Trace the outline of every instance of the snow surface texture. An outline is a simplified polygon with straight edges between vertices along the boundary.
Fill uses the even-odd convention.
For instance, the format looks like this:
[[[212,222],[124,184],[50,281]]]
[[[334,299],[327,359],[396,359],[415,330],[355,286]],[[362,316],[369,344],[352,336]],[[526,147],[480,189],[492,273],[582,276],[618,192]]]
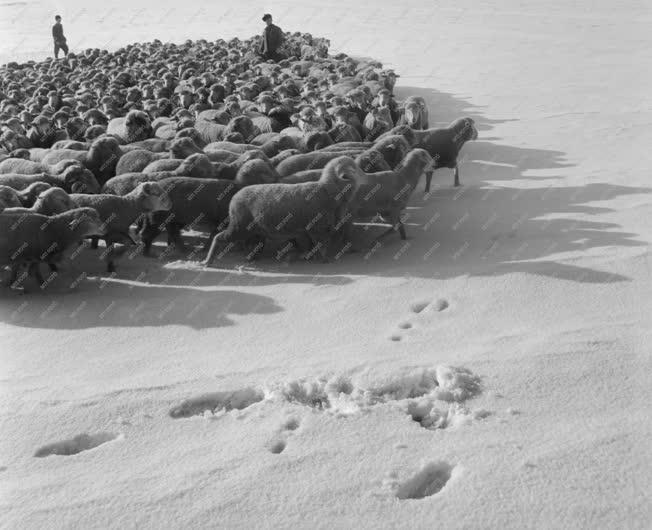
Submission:
[[[46,292],[28,297],[3,293],[0,302],[0,526],[13,529],[48,528],[649,528],[650,519],[650,403],[652,168],[652,16],[649,2],[473,0],[346,2],[248,3],[111,2],[64,0],[56,2],[0,2],[0,62],[50,55],[52,15],[60,12],[72,51],[86,46],[115,48],[132,41],[248,36],[261,30],[260,14],[271,11],[280,27],[330,37],[333,51],[373,57],[400,73],[397,96],[420,95],[428,102],[433,127],[467,114],[476,120],[481,136],[462,149],[461,188],[452,188],[450,170],[436,171],[431,195],[414,194],[407,212],[408,241],[389,238],[369,256],[350,255],[333,264],[264,262],[246,267],[234,256],[209,269],[188,262],[135,258],[125,263],[117,277],[104,277],[101,263],[72,291],[58,278]]]

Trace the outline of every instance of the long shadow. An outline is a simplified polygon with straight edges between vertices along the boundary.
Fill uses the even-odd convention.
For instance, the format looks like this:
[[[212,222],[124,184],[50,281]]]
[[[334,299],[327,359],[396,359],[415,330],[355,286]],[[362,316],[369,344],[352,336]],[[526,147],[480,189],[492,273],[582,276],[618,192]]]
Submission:
[[[180,325],[198,329],[229,326],[236,324],[232,317],[236,315],[279,313],[282,309],[271,297],[229,289],[207,289],[131,281],[114,278],[84,278],[71,290],[69,281],[72,275],[64,273],[45,290],[23,295],[13,292],[5,292],[0,307],[0,320],[21,327],[48,329],[82,329],[98,327],[133,327]]]

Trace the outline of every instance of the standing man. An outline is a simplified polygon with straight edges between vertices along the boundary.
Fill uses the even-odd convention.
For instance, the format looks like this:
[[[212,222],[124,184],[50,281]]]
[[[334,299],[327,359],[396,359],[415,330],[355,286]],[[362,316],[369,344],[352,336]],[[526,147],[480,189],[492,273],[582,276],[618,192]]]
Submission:
[[[266,14],[261,18],[266,24],[262,37],[263,37],[260,52],[266,60],[270,59],[276,62],[282,59],[278,51],[284,40],[284,34],[280,27],[273,24],[271,14]]]
[[[56,14],[55,19],[55,23],[52,27],[52,34],[54,42],[54,54],[56,60],[60,49],[64,52],[64,56],[67,56],[69,49],[66,43],[66,39],[63,32],[63,28],[61,22],[61,16]]]

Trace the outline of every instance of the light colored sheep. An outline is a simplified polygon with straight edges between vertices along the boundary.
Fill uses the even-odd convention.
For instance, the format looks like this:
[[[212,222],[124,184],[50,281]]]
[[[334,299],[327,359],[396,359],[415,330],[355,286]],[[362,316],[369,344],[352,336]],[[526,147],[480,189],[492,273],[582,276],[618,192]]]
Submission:
[[[53,165],[46,164],[20,158],[9,158],[0,162],[0,175],[7,174],[19,174],[30,175],[34,174],[45,173],[57,175],[62,173],[66,169],[71,166],[80,165],[78,161],[70,159],[63,160]]]
[[[54,187],[46,190],[39,195],[31,207],[18,207],[8,208],[4,211],[8,213],[36,213],[51,216],[72,209],[76,207],[69,195],[66,191],[60,188]]]
[[[351,157],[341,156],[328,162],[319,181],[296,184],[273,184],[248,186],[234,195],[229,207],[229,222],[227,228],[215,236],[205,263],[209,265],[213,262],[221,245],[228,243],[256,243],[259,251],[267,239],[298,240],[310,240],[314,252],[320,252],[323,258],[327,257],[331,239],[344,216],[351,200],[354,196],[361,173]]]
[[[91,171],[96,178],[99,184],[102,185],[116,174],[116,167],[120,159],[124,154],[117,140],[111,137],[102,137],[95,140],[89,147],[88,151],[84,151],[72,149],[60,149],[52,150],[42,159],[42,164],[52,166],[67,160],[75,160]]]
[[[362,151],[356,150],[349,150],[345,151],[317,151],[295,155],[288,158],[279,163],[276,168],[281,177],[285,177],[306,169],[318,169],[323,168],[332,160],[342,156],[357,156]]]
[[[0,175],[0,185],[8,186],[18,190],[24,190],[34,183],[43,182],[63,189],[70,193],[79,192],[96,193],[100,191],[100,187],[97,181],[91,172],[87,169],[76,164],[67,168],[62,174],[49,174],[45,173],[37,174],[6,174]]]

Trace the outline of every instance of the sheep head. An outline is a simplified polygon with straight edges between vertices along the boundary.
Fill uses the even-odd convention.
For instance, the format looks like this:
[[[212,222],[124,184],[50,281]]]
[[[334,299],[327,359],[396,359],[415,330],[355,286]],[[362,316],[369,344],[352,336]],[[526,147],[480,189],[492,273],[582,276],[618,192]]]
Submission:
[[[18,207],[22,206],[19,198],[14,189],[8,186],[0,186],[0,210],[7,208],[14,207]]]
[[[318,183],[326,187],[331,195],[341,198],[346,202],[352,198],[360,183],[363,178],[362,172],[353,159],[347,156],[342,156],[329,161],[323,170]]]
[[[64,182],[64,188],[71,193],[99,193],[100,189],[100,186],[94,176],[89,170],[78,165],[67,168],[62,175]]]
[[[144,211],[169,211],[172,207],[172,202],[169,196],[162,186],[156,182],[145,182],[138,185],[129,195],[134,195],[137,199],[139,204]]]
[[[149,117],[145,112],[137,110],[133,110],[128,112],[124,122],[127,133],[127,138],[125,138],[128,142],[132,142],[146,139],[152,137],[153,131]]]
[[[203,152],[195,143],[190,137],[179,137],[172,141],[169,150],[169,152],[172,158],[182,159],[186,158],[192,154],[197,153],[201,153]]]
[[[49,216],[54,215],[76,208],[75,204],[66,191],[60,188],[50,188],[39,194],[34,204],[34,209],[40,213]]]

